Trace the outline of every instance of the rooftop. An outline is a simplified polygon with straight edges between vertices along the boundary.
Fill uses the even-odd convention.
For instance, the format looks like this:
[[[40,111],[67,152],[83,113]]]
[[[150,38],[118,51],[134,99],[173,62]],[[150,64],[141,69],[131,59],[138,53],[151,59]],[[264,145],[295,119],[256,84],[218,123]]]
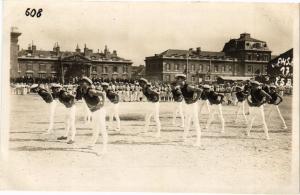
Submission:
[[[266,51],[270,51],[268,47],[266,42],[250,37],[252,36],[248,33],[242,33],[239,38],[235,39],[230,39],[227,43],[226,42],[222,51],[226,52],[230,52],[238,50],[251,50]]]
[[[195,49],[191,48],[188,50],[173,49],[169,49],[159,54],[155,54],[155,56],[169,58],[186,58],[187,55],[191,58],[199,59],[204,58],[212,58],[227,59],[231,59],[231,57],[227,56],[226,56],[224,52],[205,51],[202,51],[200,47],[199,47]]]
[[[94,61],[110,61],[127,62],[131,62],[131,60],[119,57],[117,54],[117,51],[110,52],[107,47],[106,45],[104,51],[105,52],[99,52],[99,49],[97,52],[93,52],[93,50],[86,47],[86,44],[82,52],[79,48],[77,44],[77,46],[75,51],[60,51],[60,47],[57,42],[55,44],[52,51],[50,50],[38,50],[34,44],[30,44],[27,49],[23,49],[18,52],[18,58],[21,59],[26,59],[30,58],[39,59],[53,59],[64,58],[75,55],[79,55],[83,56],[88,59]]]

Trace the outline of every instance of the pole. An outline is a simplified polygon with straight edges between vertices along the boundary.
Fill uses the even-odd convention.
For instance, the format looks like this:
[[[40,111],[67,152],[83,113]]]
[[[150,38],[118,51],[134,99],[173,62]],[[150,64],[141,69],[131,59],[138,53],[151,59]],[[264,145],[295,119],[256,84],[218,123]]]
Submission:
[[[188,80],[188,57],[189,55],[187,51],[186,58],[187,58],[186,65],[186,80]]]

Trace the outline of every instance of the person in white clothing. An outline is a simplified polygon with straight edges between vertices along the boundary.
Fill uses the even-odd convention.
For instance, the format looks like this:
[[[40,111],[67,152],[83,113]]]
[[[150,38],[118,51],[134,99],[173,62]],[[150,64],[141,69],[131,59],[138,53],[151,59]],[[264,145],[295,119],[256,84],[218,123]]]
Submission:
[[[151,117],[154,115],[154,117],[156,124],[157,131],[156,133],[156,137],[160,137],[161,135],[161,125],[159,117],[159,93],[151,88],[151,85],[146,79],[142,78],[138,81],[140,81],[140,86],[142,87],[142,91],[144,95],[147,99],[148,104],[151,104],[147,106],[151,107],[150,108],[149,113],[147,109],[147,112],[145,116],[145,123],[144,132],[148,132]]]
[[[100,130],[103,138],[103,144],[102,153],[107,153],[108,136],[106,128],[106,111],[104,107],[105,98],[105,94],[103,92],[99,91],[92,87],[93,82],[87,77],[83,77],[80,82],[80,85],[82,89],[82,96],[87,104],[89,108],[92,113],[92,117],[93,135],[89,144],[88,143],[88,148],[93,149],[95,146],[100,132]]]
[[[181,119],[181,125],[180,127],[184,128],[184,119],[185,121],[183,110],[183,104],[184,102],[182,93],[180,89],[180,86],[175,82],[173,82],[171,86],[171,90],[172,96],[174,100],[175,105],[175,109],[173,113],[173,119],[172,123],[175,127],[176,123],[176,119],[178,112]]]
[[[116,131],[120,132],[121,128],[119,113],[119,95],[115,92],[113,90],[109,89],[109,87],[108,83],[104,82],[103,84],[102,82],[102,87],[104,92],[105,92],[107,100],[107,106],[105,107],[109,108],[107,110],[109,113],[109,117],[110,123],[112,126],[113,120],[113,118],[115,118],[117,123]]]
[[[201,130],[199,122],[198,113],[198,104],[197,102],[201,94],[202,90],[186,83],[186,75],[182,74],[176,74],[175,77],[177,83],[180,87],[180,89],[186,104],[185,106],[186,110],[185,112],[186,116],[184,132],[183,137],[185,143],[187,141],[187,137],[191,123],[192,121],[196,129],[197,137],[197,139],[195,145],[196,146],[200,146],[201,136]]]

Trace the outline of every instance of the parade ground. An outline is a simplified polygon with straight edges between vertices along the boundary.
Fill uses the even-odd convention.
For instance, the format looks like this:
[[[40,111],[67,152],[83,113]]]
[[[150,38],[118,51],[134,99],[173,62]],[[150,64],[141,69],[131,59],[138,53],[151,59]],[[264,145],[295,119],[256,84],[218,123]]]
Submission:
[[[125,191],[178,192],[241,192],[283,192],[289,188],[291,173],[291,135],[292,100],[291,96],[284,97],[284,101],[280,106],[282,114],[286,121],[288,129],[284,131],[277,113],[273,112],[271,119],[267,122],[271,139],[266,141],[261,124],[255,122],[250,137],[245,136],[246,126],[240,114],[238,123],[234,123],[235,106],[222,106],[225,120],[225,134],[220,133],[221,125],[217,116],[210,129],[204,129],[208,116],[206,108],[201,112],[199,116],[202,133],[201,147],[193,147],[196,140],[195,129],[191,128],[189,140],[185,145],[182,141],[183,129],[179,127],[180,121],[177,117],[177,126],[172,125],[172,114],[174,107],[172,102],[160,102],[160,117],[162,125],[161,138],[155,138],[155,124],[152,119],[149,133],[143,133],[144,117],[144,102],[128,102],[120,104],[121,129],[120,133],[109,128],[109,140],[108,153],[104,155],[99,154],[102,146],[102,139],[100,135],[95,151],[84,148],[91,137],[92,131],[88,124],[84,123],[83,117],[84,109],[82,103],[78,103],[76,121],[77,133],[74,145],[69,145],[64,141],[59,141],[55,138],[64,134],[64,121],[65,109],[62,104],[58,104],[55,116],[55,135],[42,135],[48,129],[48,106],[38,95],[11,95],[10,134],[10,146],[9,163],[0,175],[0,190],[49,190],[70,191],[74,190],[93,191]]]

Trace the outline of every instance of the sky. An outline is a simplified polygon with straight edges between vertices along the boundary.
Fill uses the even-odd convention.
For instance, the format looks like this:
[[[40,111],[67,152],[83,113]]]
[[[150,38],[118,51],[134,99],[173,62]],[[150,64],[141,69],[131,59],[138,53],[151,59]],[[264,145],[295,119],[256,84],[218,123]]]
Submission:
[[[36,1],[4,1],[4,17],[6,32],[10,32],[9,27],[16,26],[22,34],[19,39],[20,48],[26,48],[33,41],[37,49],[52,50],[54,43],[58,42],[62,50],[74,51],[77,43],[82,50],[85,43],[90,49],[103,51],[106,44],[110,51],[117,50],[119,56],[133,61],[134,65],[144,64],[145,57],[160,53],[168,49],[186,49],[199,47],[206,51],[221,51],[225,43],[231,38],[238,38],[241,33],[248,32],[254,38],[266,41],[273,54],[279,54],[293,47],[293,32],[294,18],[298,16],[299,7],[295,4],[237,3],[173,2],[115,2],[77,1]],[[44,9],[40,18],[24,16],[26,8]]]

